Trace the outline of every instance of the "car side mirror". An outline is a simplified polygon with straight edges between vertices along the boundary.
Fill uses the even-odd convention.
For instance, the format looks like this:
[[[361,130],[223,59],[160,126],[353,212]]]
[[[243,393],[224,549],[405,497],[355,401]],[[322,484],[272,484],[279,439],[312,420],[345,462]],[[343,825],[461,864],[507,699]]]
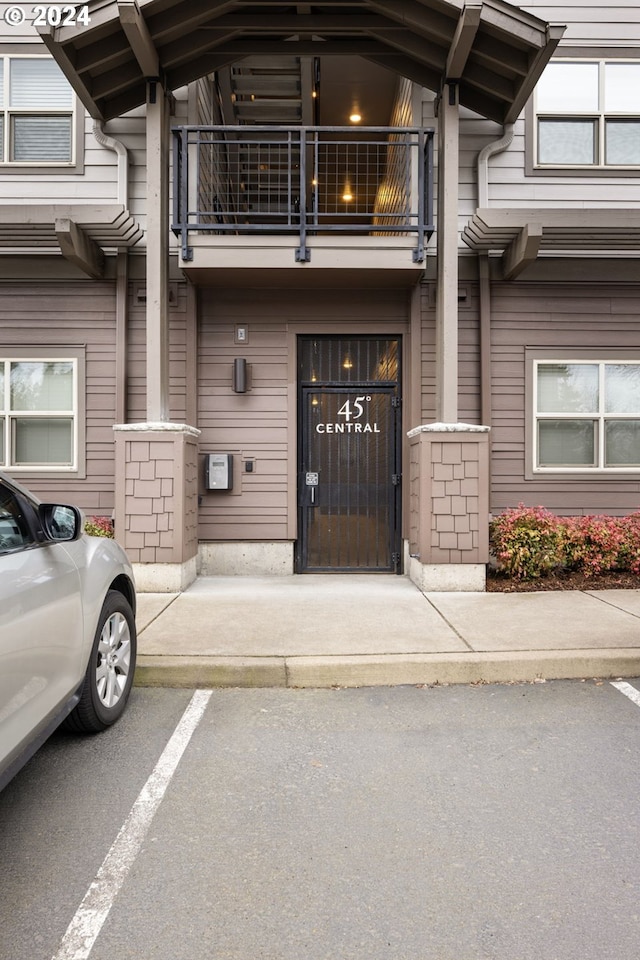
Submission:
[[[81,535],[83,528],[83,520],[81,512],[78,508],[69,505],[51,504],[39,504],[39,517],[46,540],[61,542],[77,540]]]

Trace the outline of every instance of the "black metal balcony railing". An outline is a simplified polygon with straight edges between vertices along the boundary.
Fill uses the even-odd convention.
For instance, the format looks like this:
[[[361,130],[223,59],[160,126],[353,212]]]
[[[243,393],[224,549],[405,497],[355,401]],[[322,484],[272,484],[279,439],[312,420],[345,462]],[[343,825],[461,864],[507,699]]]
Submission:
[[[188,237],[193,233],[219,235],[294,234],[300,238],[295,260],[309,261],[311,254],[307,241],[308,236],[336,233],[374,236],[415,234],[414,262],[423,262],[425,241],[433,234],[433,129],[410,128],[344,128],[253,126],[185,126],[174,129],[174,205],[172,230],[181,237],[183,260],[193,259]]]

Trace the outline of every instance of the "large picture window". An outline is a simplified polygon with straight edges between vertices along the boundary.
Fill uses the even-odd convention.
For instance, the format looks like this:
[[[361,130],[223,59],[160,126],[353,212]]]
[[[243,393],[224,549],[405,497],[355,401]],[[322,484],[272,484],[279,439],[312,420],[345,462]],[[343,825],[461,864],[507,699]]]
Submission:
[[[534,409],[535,413],[534,450],[535,470],[540,471],[640,471],[640,362],[592,361],[535,361],[534,366]]]
[[[71,165],[74,161],[74,108],[75,98],[71,87],[55,61],[48,57],[19,56],[11,57],[0,57],[0,164]]]
[[[640,167],[640,61],[604,60],[593,61],[554,61],[547,66],[536,87],[535,98],[536,162],[538,166],[607,168],[616,167]]]
[[[40,360],[41,359],[0,359],[0,449],[2,466],[9,468],[60,470],[77,470],[78,426],[78,381],[77,361],[73,359]]]

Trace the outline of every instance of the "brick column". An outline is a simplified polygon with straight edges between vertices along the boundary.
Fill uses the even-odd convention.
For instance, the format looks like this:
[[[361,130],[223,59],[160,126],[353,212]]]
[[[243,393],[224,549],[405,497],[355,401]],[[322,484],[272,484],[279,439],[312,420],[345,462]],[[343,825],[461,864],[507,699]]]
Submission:
[[[488,533],[489,519],[489,427],[462,424],[445,424],[439,423],[417,427],[408,433],[410,448],[410,504],[409,575],[423,591],[456,590],[484,590],[486,585],[486,567],[489,557]]]
[[[198,486],[198,430],[185,425],[161,422],[123,425],[115,425],[116,480],[115,503],[115,535],[127,552],[135,571],[137,588],[142,592],[177,592],[184,589],[195,579],[198,543],[197,526]]]

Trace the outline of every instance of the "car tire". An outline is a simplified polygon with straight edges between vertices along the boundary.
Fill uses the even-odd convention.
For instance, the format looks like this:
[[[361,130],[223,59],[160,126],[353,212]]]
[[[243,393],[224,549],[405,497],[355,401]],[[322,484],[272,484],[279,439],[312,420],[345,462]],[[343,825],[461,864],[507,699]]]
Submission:
[[[120,592],[111,590],[107,594],[100,615],[79,702],[65,720],[64,727],[71,732],[84,733],[97,733],[112,725],[122,714],[126,706],[133,680],[137,650],[135,620],[130,604]]]

